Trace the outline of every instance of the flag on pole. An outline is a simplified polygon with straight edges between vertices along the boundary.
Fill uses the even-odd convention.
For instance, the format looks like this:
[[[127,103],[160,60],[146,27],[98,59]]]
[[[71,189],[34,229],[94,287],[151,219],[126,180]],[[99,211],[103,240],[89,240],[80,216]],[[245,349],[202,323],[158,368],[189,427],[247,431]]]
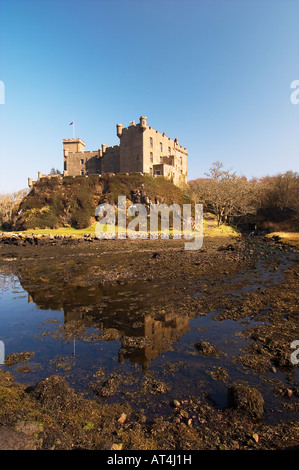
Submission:
[[[73,140],[75,137],[75,128],[74,121],[73,121],[69,124],[72,125],[73,125]]]

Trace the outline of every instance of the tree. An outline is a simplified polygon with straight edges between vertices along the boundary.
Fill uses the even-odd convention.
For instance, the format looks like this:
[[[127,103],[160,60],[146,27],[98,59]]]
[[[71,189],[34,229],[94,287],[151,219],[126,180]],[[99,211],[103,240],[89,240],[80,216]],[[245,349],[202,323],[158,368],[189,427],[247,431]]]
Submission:
[[[52,167],[50,173],[50,175],[60,175],[62,174],[59,169],[54,169],[56,168]]]
[[[10,226],[12,220],[13,214],[18,208],[20,203],[25,196],[29,190],[25,189],[14,193],[8,194],[4,194],[0,195],[0,227]]]
[[[191,187],[192,194],[196,201],[204,204],[206,210],[211,210],[216,216],[218,226],[228,221],[229,217],[248,213],[254,211],[253,201],[254,197],[253,185],[243,176],[239,178],[236,173],[229,170],[224,170],[222,162],[215,161],[204,179],[199,179],[192,182]]]
[[[292,171],[288,171],[283,174],[279,174],[275,176],[262,178],[259,183],[259,206],[263,208],[278,208],[283,209],[287,208],[297,210],[299,205],[299,177],[298,173]]]

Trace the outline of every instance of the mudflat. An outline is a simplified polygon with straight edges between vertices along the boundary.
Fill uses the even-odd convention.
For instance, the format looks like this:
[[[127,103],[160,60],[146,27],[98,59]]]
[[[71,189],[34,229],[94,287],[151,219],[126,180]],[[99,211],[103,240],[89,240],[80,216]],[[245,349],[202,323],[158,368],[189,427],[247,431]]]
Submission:
[[[263,236],[205,238],[202,248],[197,251],[186,251],[182,240],[71,240],[64,242],[46,239],[39,246],[23,242],[0,244],[0,272],[5,276],[16,276],[31,302],[41,311],[48,311],[49,315],[36,335],[41,344],[49,341],[44,357],[34,342],[28,351],[28,341],[18,343],[18,351],[10,350],[9,328],[5,334],[6,358],[0,370],[0,448],[141,450],[292,449],[299,445],[298,407],[299,403],[298,369],[292,343],[299,339],[298,322],[298,249]],[[102,348],[100,353],[80,361],[74,366],[70,357],[56,355],[54,344],[72,341]],[[115,363],[102,363],[109,354]],[[1,316],[9,317],[8,303]],[[62,313],[62,317],[53,318],[53,311]]]

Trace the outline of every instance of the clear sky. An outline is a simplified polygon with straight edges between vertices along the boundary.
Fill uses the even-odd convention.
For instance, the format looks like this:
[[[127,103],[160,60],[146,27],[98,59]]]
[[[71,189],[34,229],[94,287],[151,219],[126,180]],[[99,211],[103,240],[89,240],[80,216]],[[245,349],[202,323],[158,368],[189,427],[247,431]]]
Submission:
[[[289,170],[299,171],[299,104],[291,104],[291,82],[299,79],[299,2],[294,0],[0,0],[0,81],[5,85],[5,103],[0,105],[0,192],[10,192],[26,187],[28,175],[36,179],[39,170],[47,174],[52,167],[63,169],[62,139],[73,137],[70,122],[75,121],[75,134],[86,142],[86,150],[96,150],[103,144],[114,145],[119,143],[115,125],[120,122],[126,127],[132,119],[138,122],[140,115],[147,116],[149,125],[172,138],[177,137],[180,144],[188,148],[188,179],[202,178],[216,159],[222,161],[224,166],[248,177],[270,175]]]

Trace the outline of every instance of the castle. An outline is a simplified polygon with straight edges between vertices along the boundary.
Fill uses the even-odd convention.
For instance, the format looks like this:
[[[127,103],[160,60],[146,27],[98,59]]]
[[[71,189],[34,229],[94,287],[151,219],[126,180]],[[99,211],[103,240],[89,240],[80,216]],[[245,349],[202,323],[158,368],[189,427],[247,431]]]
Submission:
[[[116,124],[117,135],[120,140],[119,145],[109,146],[102,144],[101,149],[93,151],[85,151],[85,142],[79,138],[67,139],[63,139],[64,168],[63,176],[70,176],[112,173],[132,173],[137,172],[150,174],[154,177],[163,176],[172,180],[174,184],[179,185],[187,183],[187,158],[188,154],[187,149],[179,144],[177,139],[172,140],[163,133],[160,132],[147,125],[147,117],[141,116],[138,125],[133,121],[130,122],[128,127],[124,128],[122,124]],[[28,182],[30,187],[35,183],[29,177]],[[39,172],[39,178],[46,176]]]

